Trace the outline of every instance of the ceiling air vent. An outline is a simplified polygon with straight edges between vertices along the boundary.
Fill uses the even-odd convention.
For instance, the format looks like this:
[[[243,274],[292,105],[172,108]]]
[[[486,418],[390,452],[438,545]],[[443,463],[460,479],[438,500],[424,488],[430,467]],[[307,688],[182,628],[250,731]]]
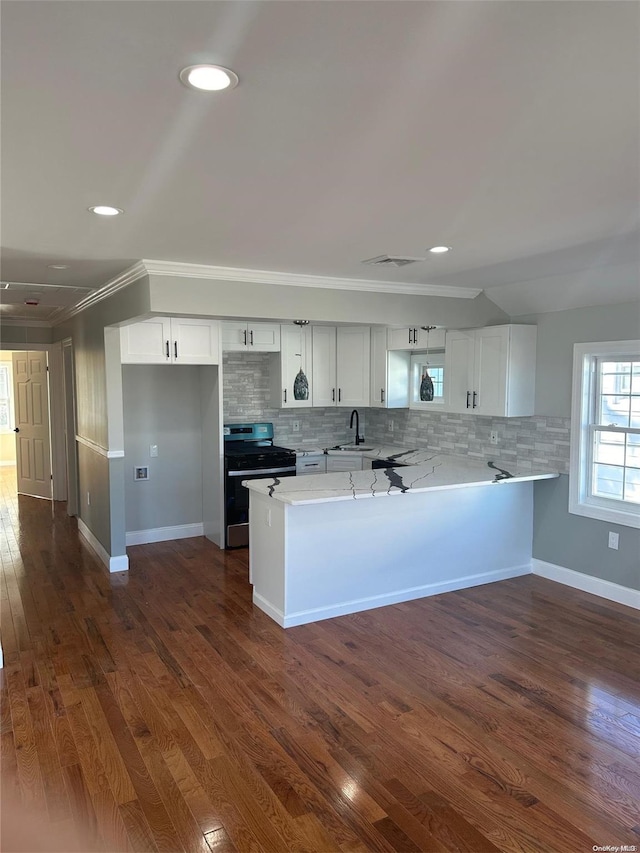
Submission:
[[[387,266],[402,267],[406,265],[426,260],[421,257],[394,257],[387,255],[381,255],[361,262],[368,265]]]

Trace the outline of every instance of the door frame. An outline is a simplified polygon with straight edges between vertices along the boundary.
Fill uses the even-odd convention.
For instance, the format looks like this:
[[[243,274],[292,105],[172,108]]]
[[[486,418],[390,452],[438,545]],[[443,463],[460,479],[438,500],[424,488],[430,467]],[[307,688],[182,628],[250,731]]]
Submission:
[[[63,392],[64,418],[63,424],[64,434],[67,490],[67,513],[70,517],[79,515],[78,461],[77,452],[76,429],[77,420],[75,386],[75,368],[73,342],[72,337],[61,340],[61,357]]]
[[[64,410],[65,406],[62,364],[62,346],[60,342],[48,344],[36,343],[3,342],[0,345],[0,349],[4,351],[45,351],[48,355],[48,379],[47,388],[49,399],[50,443],[52,483],[52,500],[67,500],[67,478],[66,451],[64,439]]]

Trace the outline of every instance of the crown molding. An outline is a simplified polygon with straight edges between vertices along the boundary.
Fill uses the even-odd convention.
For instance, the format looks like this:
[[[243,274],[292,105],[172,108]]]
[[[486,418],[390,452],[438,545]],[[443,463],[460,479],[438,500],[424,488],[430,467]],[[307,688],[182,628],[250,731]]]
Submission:
[[[0,313],[0,326],[7,326],[31,327],[38,328],[52,328],[54,323],[50,320],[32,320],[8,317],[4,319]]]
[[[334,277],[206,265],[143,259],[141,263],[149,274],[213,280],[220,280],[290,286],[402,294],[408,295],[433,296],[452,298],[473,299],[483,291],[479,288],[457,287],[441,285],[420,284]]]
[[[149,274],[164,276],[291,286],[346,290],[362,292],[375,292],[463,299],[473,299],[483,291],[479,288],[455,287],[442,285],[416,284],[331,277],[217,266],[143,259],[133,265],[73,306],[55,313],[47,325],[58,326],[72,317],[108,298],[129,285]]]
[[[67,309],[62,309],[60,313],[56,315],[52,325],[57,326],[79,313],[108,298],[124,288],[147,275],[147,270],[143,261],[139,261],[109,281],[101,288],[93,292],[75,305]]]

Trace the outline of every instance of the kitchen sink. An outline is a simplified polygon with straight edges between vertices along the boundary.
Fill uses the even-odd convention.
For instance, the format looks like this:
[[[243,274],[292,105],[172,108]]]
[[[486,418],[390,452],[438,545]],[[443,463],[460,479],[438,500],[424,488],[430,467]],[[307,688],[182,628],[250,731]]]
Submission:
[[[366,446],[361,444],[357,445],[346,445],[329,448],[331,450],[335,450],[351,452],[356,452],[369,451],[374,448],[370,446]]]

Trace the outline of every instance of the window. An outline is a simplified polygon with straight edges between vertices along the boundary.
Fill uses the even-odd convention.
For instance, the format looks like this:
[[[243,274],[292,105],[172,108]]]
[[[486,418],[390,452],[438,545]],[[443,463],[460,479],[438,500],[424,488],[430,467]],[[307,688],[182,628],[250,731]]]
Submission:
[[[9,363],[0,364],[0,433],[11,432],[12,412],[11,397],[12,381],[12,377]]]
[[[444,349],[427,353],[412,353],[411,358],[411,408],[431,407],[435,404],[444,404]],[[434,394],[432,401],[425,401],[421,399],[420,390],[423,378],[427,372],[432,381]]]
[[[574,362],[569,512],[640,528],[640,341],[622,341],[574,345]]]

